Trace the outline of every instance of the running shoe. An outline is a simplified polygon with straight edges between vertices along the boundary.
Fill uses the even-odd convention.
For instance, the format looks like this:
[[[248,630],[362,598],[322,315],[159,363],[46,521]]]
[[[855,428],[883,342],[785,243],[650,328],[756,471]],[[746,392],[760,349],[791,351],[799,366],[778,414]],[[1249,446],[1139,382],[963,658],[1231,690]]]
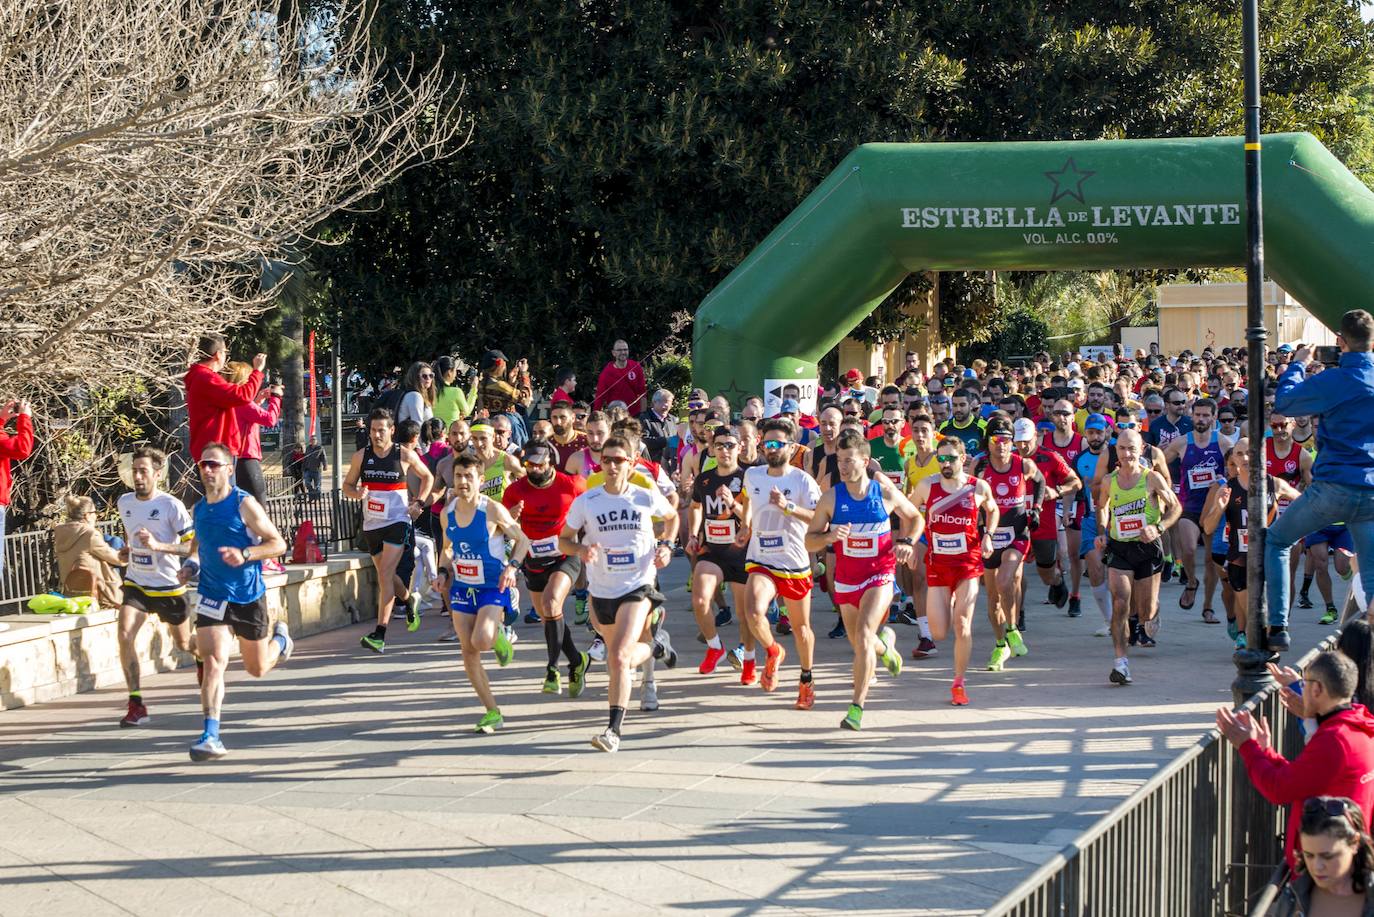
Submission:
[[[1161,572],[1161,584],[1166,584],[1171,581],[1173,574],[1173,563],[1172,558],[1166,557]]]
[[[420,626],[419,605],[419,596],[412,590],[405,603],[406,607],[405,619],[408,632],[414,632],[418,630]]]
[[[555,667],[549,667],[546,671],[546,676],[543,682],[542,688],[542,692],[546,694],[561,695],[562,691],[561,678],[559,673]]]
[[[810,710],[814,705],[814,683],[804,682],[799,684],[798,696],[795,704],[795,708],[801,710]]]
[[[486,712],[476,725],[474,731],[483,734],[491,734],[504,725],[503,717],[499,709],[495,709]]]
[[[932,639],[927,637],[921,637],[919,643],[913,650],[911,655],[913,659],[921,659],[930,657],[936,655],[938,651],[938,647]]]
[[[1297,607],[1303,609],[1310,609],[1315,607],[1309,596],[1304,592],[1300,592],[1298,598],[1297,603]]]
[[[513,645],[519,641],[519,634],[511,625],[504,625],[502,630],[507,640]]]
[[[1234,638],[1235,648],[1238,650],[1243,650],[1247,648],[1248,643],[1246,635],[1244,633],[1240,633]]]
[[[918,620],[914,613],[909,606],[904,606],[899,608],[894,612],[890,614],[891,623],[909,626],[916,626]]]
[[[853,731],[860,731],[863,711],[858,705],[851,704],[848,708],[848,712],[840,724],[841,728]]]
[[[902,657],[897,649],[895,633],[890,626],[884,626],[879,632],[879,637],[885,647],[881,660],[891,676],[896,677],[902,671]]]
[[[641,689],[641,700],[640,707],[641,711],[652,712],[659,710],[659,702],[656,690],[656,682],[646,682]]]
[[[146,706],[137,700],[129,699],[126,714],[119,722],[121,729],[146,725],[150,720]]]
[[[1129,619],[1129,628],[1128,643],[1131,647],[1137,645],[1140,634],[1140,625],[1138,617],[1132,615]]]
[[[777,620],[776,631],[778,635],[792,635],[793,629],[786,611],[782,611],[779,615]]]
[[[845,626],[842,617],[837,617],[837,622],[833,628],[828,632],[828,637],[832,639],[841,639],[847,636]]]
[[[1018,613],[1018,617],[1017,621],[1016,630],[1023,634],[1027,632],[1025,609],[1021,608]]]
[[[965,686],[961,684],[956,684],[951,686],[951,705],[958,706],[964,706],[969,704],[969,700],[966,691]]]
[[[283,621],[278,621],[274,624],[273,633],[273,637],[279,637],[283,638],[284,643],[279,656],[279,663],[288,661],[294,649],[294,640],[290,637],[287,624]]]
[[[385,640],[372,634],[366,634],[360,640],[360,645],[371,650],[375,653],[382,654],[385,648]]]
[[[1140,623],[1142,636],[1148,636],[1152,640],[1158,633],[1162,625],[1162,619],[1157,611],[1154,616]]]
[[[1128,663],[1124,663],[1119,665],[1114,665],[1109,675],[1109,679],[1111,683],[1119,685],[1131,684],[1132,680]]]
[[[604,642],[600,636],[597,636],[590,645],[587,651],[587,655],[594,661],[600,662],[604,662],[606,655],[606,648]]]
[[[1006,635],[1007,644],[1014,656],[1023,656],[1027,655],[1029,651],[1022,638],[1021,634],[1015,630],[1007,630]]]
[[[519,620],[519,613],[517,607],[509,607],[505,609],[503,619],[503,625],[508,627],[514,625]]]
[[[660,628],[655,634],[653,640],[653,655],[655,659],[662,660],[667,668],[675,668],[678,658],[676,651],[672,647],[670,635],[666,629]]]
[[[1237,621],[1235,617],[1227,617],[1227,632],[1230,639],[1234,641],[1239,634],[1239,631]]]
[[[1104,623],[1095,630],[1093,635],[1097,637],[1106,637],[1110,635],[1110,629],[1108,625]]]
[[[1067,616],[1073,618],[1080,617],[1082,613],[1080,597],[1071,595],[1069,598]]]
[[[514,649],[505,628],[499,628],[493,643],[493,651],[499,666],[505,667],[512,661]]]
[[[524,623],[529,624],[535,624],[540,622],[540,615],[536,609],[531,608],[527,610],[526,614],[524,618]]]
[[[1005,662],[1011,658],[1011,651],[1008,646],[1002,645],[1000,646],[995,646],[990,656],[987,666],[988,671],[1003,671]]]
[[[1177,562],[1175,568],[1175,576],[1180,583],[1186,584],[1188,580],[1188,575],[1184,566],[1181,562]]]
[[[579,626],[587,624],[588,618],[588,599],[585,593],[579,596],[575,596],[574,607],[574,622]]]
[[[1281,652],[1290,648],[1291,644],[1291,639],[1286,627],[1270,626],[1268,636],[1268,644],[1270,649]]]
[[[200,762],[222,758],[227,754],[227,750],[218,737],[204,734],[190,747],[189,754],[192,761]]]
[[[722,627],[728,624],[732,621],[732,614],[731,610],[728,606],[720,609],[715,616],[715,623],[716,627]]]
[[[1062,608],[1064,607],[1069,597],[1069,590],[1062,578],[1059,582],[1050,586],[1048,595],[1049,601],[1057,607]]]
[[[586,684],[586,674],[592,658],[585,652],[581,652],[578,663],[570,668],[568,693],[570,698],[577,698],[584,692]]]
[[[1331,605],[1327,605],[1325,614],[1319,620],[1319,624],[1325,626],[1335,624],[1338,616],[1338,612],[1335,606]]]
[[[765,664],[760,679],[760,687],[766,692],[770,692],[776,687],[778,671],[785,659],[786,652],[783,646],[775,643],[774,648],[778,651],[773,654],[766,654]]]
[[[742,663],[741,674],[741,684],[746,686],[753,685],[756,679],[756,660],[752,659],[744,659]]]
[[[1142,648],[1155,648],[1157,644],[1153,636],[1152,637],[1143,626],[1138,635],[1136,645]]]
[[[592,738],[591,743],[593,747],[601,751],[609,753],[613,753],[617,751],[620,744],[620,736],[608,727],[603,732],[598,734]]]
[[[727,658],[732,667],[737,671],[741,670],[744,660],[744,645],[741,643],[728,653]]]
[[[724,647],[717,648],[707,648],[705,656],[699,667],[699,674],[707,675],[714,672],[718,664],[726,654]]]
[[[457,632],[452,630],[449,630],[442,634],[437,639],[438,642],[459,642],[459,636]]]

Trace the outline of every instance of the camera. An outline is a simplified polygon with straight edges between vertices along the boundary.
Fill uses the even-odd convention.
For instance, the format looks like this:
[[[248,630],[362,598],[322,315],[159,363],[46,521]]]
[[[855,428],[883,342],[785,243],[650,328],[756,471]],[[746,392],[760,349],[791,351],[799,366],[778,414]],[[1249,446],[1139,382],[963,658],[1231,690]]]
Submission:
[[[1313,353],[1316,360],[1326,366],[1334,366],[1338,365],[1340,357],[1340,347],[1333,345],[1323,345],[1315,347]]]

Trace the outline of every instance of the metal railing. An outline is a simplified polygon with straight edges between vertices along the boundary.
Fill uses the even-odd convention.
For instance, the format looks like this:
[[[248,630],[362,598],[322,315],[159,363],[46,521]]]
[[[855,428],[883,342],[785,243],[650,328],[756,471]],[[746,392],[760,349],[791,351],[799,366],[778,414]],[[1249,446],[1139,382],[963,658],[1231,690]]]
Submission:
[[[331,551],[349,550],[361,528],[361,506],[359,501],[338,496],[332,490],[313,496],[300,492],[279,496],[269,496],[265,504],[268,514],[287,542],[286,560],[290,560],[301,523],[310,520],[318,543],[326,557]],[[59,573],[52,532],[45,529],[7,534],[3,541],[4,569],[0,579],[0,614],[23,613],[28,600],[34,596],[59,589]],[[96,524],[102,535],[123,536],[122,522],[108,519]]]
[[[1282,864],[1285,841],[1283,827],[1286,808],[1268,803],[1253,788],[1239,754],[1213,729],[984,913],[986,917],[1107,917],[1111,915],[1196,917],[1200,915],[1247,915],[1267,908],[1274,895],[1277,870]],[[1276,688],[1252,697],[1241,709],[1269,718],[1274,746],[1291,761],[1303,747],[1297,721],[1280,702]],[[1334,647],[1334,635],[1303,657],[1296,665],[1300,671],[1317,653]]]

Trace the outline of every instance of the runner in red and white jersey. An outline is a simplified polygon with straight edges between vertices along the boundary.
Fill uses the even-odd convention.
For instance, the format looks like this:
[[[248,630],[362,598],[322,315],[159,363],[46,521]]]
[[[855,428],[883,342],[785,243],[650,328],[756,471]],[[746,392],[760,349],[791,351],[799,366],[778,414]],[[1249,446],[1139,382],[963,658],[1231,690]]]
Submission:
[[[1069,564],[1068,617],[1081,616],[1080,588],[1084,564],[1080,558],[1082,520],[1086,505],[1076,498],[1076,493],[1057,502],[1056,513],[1062,522],[1059,533]],[[1087,449],[1082,433],[1076,429],[1076,419],[1081,416],[1086,420],[1086,414],[1074,410],[1071,401],[1061,399],[1052,406],[1050,418],[1055,429],[1042,439],[1042,447],[1059,455],[1070,470],[1076,468],[1076,460]]]
[[[912,493],[912,502],[926,514],[927,562],[927,612],[934,640],[943,640],[953,624],[955,635],[954,666],[955,676],[950,700],[955,706],[968,704],[964,680],[972,650],[971,629],[979,582],[984,570],[984,559],[992,553],[992,535],[1000,523],[1000,513],[987,482],[968,476],[964,470],[965,448],[961,440],[951,437],[940,441],[936,454],[940,475],[921,481]]]
[[[1312,453],[1292,439],[1293,423],[1291,418],[1276,412],[1271,412],[1269,421],[1272,437],[1265,441],[1266,470],[1269,474],[1286,482],[1300,490],[1305,488],[1311,479]],[[1277,514],[1281,514],[1291,502],[1281,498],[1276,502]]]
[[[1040,578],[1049,588],[1049,600],[1062,609],[1066,603],[1070,592],[1059,564],[1058,519],[1056,506],[1063,497],[1072,497],[1080,487],[1079,479],[1056,452],[1044,448],[1035,426],[1031,421],[1022,419],[1014,424],[1014,444],[1021,454],[1034,460],[1045,482],[1038,524],[1031,532],[1031,546]],[[1018,630],[1024,632],[1024,606],[1019,613]],[[1024,605],[1024,589],[1021,598]]]
[[[568,661],[569,695],[577,698],[582,692],[590,659],[586,653],[578,651],[569,628],[563,618],[563,604],[583,570],[580,559],[560,553],[557,542],[568,511],[576,497],[586,489],[584,479],[557,471],[555,464],[557,454],[552,444],[542,439],[532,439],[524,446],[523,459],[526,476],[509,484],[501,499],[530,541],[530,549],[521,567],[535,607],[542,621],[548,656],[543,693],[561,694],[562,688],[557,663],[561,651]]]
[[[566,465],[566,473],[579,476],[585,479],[601,470],[600,457],[602,446],[611,432],[609,417],[602,411],[593,411],[587,417],[585,424],[586,446],[573,452]]]
[[[974,474],[989,485],[1000,514],[999,526],[992,532],[992,553],[985,561],[984,583],[988,591],[988,614],[997,641],[987,666],[990,671],[1001,671],[1012,654],[1023,656],[1029,652],[1017,628],[1023,564],[1030,547],[1030,532],[1042,501],[1044,482],[1034,461],[1015,452],[1013,444],[1013,422],[1000,412],[989,418],[986,430],[988,453],[975,464]]]

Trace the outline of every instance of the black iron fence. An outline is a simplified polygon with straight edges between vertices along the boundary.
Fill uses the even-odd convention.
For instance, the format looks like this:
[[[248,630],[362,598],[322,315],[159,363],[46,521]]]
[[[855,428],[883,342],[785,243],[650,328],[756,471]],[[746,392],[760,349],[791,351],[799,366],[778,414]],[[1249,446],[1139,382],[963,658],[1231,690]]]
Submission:
[[[985,917],[1109,917],[1113,915],[1185,917],[1263,913],[1275,890],[1276,871],[1283,861],[1283,810],[1261,798],[1252,786],[1237,752],[1213,729],[988,910]],[[1296,720],[1280,702],[1276,689],[1255,696],[1241,708],[1269,719],[1275,747],[1291,761],[1303,745]],[[1296,663],[1300,671],[1315,654],[1334,645],[1334,636]]]
[[[350,549],[361,528],[361,506],[359,501],[342,497],[331,491],[312,496],[300,491],[278,496],[269,496],[265,504],[268,514],[287,542],[286,560],[290,561],[302,523],[309,521],[322,554]],[[0,579],[0,614],[22,613],[27,610],[26,603],[33,596],[59,589],[59,574],[51,530],[44,529],[6,535],[3,542],[4,569]],[[123,537],[122,524],[116,519],[97,524],[102,534]]]

